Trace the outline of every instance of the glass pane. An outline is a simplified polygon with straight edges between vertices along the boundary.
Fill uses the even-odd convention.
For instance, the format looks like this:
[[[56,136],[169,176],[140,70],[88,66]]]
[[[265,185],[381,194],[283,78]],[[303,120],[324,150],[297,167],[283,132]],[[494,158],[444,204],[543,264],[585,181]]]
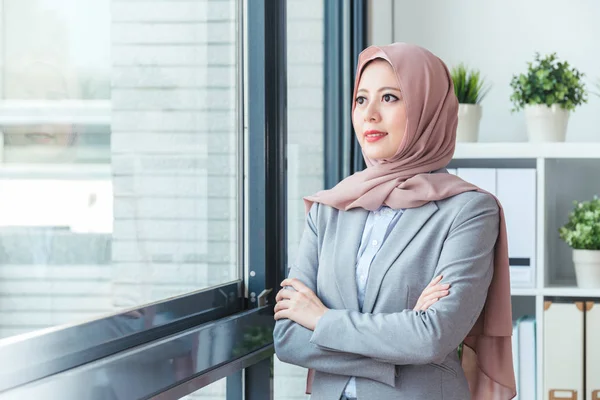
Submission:
[[[110,1],[102,0],[6,0],[2,1],[3,22],[3,63],[4,99],[35,99],[52,100],[75,99],[110,99]]]
[[[302,197],[323,189],[324,179],[323,165],[324,155],[323,109],[324,89],[323,81],[324,67],[323,57],[324,35],[324,0],[287,0],[287,40],[288,84],[287,88],[288,102],[288,217],[288,266],[294,260],[305,222],[304,205]],[[277,400],[307,398],[304,394],[306,378],[306,370],[297,366],[282,363],[275,357],[274,393]]]
[[[227,378],[223,378],[188,395],[181,398],[183,400],[227,400]]]
[[[103,0],[0,0],[0,294],[0,338],[57,325],[75,323],[104,314],[238,279],[238,140],[238,2],[234,0],[214,0],[175,2],[163,0],[147,2]]]

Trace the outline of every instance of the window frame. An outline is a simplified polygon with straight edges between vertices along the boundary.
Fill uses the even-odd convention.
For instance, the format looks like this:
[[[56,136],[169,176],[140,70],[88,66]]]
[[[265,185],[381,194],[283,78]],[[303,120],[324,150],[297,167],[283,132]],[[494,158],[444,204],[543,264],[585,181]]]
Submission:
[[[120,312],[82,324],[48,329],[7,339],[0,344],[0,359],[15,361],[0,368],[0,396],[11,398],[25,390],[41,395],[55,388],[67,399],[70,393],[76,392],[79,382],[86,382],[93,373],[142,356],[169,358],[168,344],[182,337],[199,337],[202,332],[218,332],[238,344],[248,326],[273,332],[273,306],[278,284],[286,275],[286,181],[287,128],[286,1],[252,0],[252,8],[247,5],[248,0],[239,0],[237,4],[239,21],[238,46],[243,46],[244,32],[248,35],[247,69],[248,81],[245,86],[241,80],[239,88],[248,88],[248,165],[247,198],[240,191],[239,221],[246,221],[247,248],[238,258],[241,271],[244,267],[243,256],[247,252],[248,274],[235,281]],[[271,399],[269,366],[274,352],[272,334],[235,354],[230,351],[228,357],[178,378],[165,387],[140,389],[140,397],[154,396],[185,395],[228,375],[228,399],[241,398],[243,389],[247,400]],[[158,309],[177,315],[161,323],[151,323],[133,332],[100,337],[86,343],[86,337],[100,324],[116,324],[125,319],[155,315]],[[239,152],[239,169],[243,172],[244,163],[243,152]],[[245,368],[246,384],[242,385],[241,368]],[[239,124],[238,132],[243,143],[243,124]],[[249,209],[246,219],[243,213],[245,200]],[[238,247],[244,250],[244,242],[238,242]],[[243,122],[244,112],[242,108],[239,118]],[[240,79],[245,68],[240,68]],[[244,183],[240,182],[239,188],[244,189]]]

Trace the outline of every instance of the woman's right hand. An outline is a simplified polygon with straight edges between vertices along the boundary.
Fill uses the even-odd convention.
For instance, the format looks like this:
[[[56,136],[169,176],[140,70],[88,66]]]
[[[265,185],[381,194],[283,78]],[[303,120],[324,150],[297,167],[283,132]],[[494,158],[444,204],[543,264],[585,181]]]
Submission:
[[[450,286],[449,284],[441,284],[439,283],[443,277],[440,275],[432,280],[430,283],[422,293],[418,300],[416,305],[413,310],[416,311],[424,311],[426,310],[441,298],[445,297],[449,294],[448,290]]]

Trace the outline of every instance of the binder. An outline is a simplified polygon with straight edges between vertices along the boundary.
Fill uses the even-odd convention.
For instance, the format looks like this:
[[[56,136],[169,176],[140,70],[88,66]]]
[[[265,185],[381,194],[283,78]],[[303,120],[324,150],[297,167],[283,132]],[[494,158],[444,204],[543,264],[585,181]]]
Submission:
[[[504,208],[507,229],[511,282],[512,287],[535,287],[536,221],[536,169],[527,168],[521,169],[498,169],[496,174],[497,196]]]
[[[600,400],[600,301],[596,300],[596,302],[590,301],[586,302],[586,310],[585,314],[586,322],[586,390],[586,400]]]
[[[584,380],[584,303],[579,301],[572,303],[554,303],[550,301],[544,301],[544,343],[543,347],[544,355],[544,386],[544,400],[584,400],[583,386]]]
[[[497,195],[496,173],[496,169],[492,168],[457,168],[457,175],[464,180],[473,184],[489,192],[494,195]]]
[[[512,343],[512,350],[513,366],[515,375],[516,387],[517,394],[513,400],[518,400],[520,392],[520,378],[519,380],[520,373],[519,364],[520,366],[519,359],[519,331],[518,327],[519,325],[519,321],[513,321],[513,327],[511,343]]]
[[[457,168],[457,175],[463,179],[489,192],[498,198],[503,207],[505,214],[507,229],[511,282],[511,286],[524,288],[535,287],[536,255],[536,169],[530,168]]]
[[[536,390],[536,322],[534,317],[526,316],[519,320],[518,325],[519,335],[518,333],[519,347],[519,372],[518,376],[520,389],[519,398],[524,400],[537,399]]]

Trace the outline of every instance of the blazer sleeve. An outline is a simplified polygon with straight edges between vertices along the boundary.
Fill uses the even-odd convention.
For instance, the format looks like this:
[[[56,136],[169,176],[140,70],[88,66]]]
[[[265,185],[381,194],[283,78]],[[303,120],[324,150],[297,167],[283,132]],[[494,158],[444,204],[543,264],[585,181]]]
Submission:
[[[443,275],[445,281],[451,284],[449,295],[441,299],[426,311],[405,310],[395,313],[364,314],[348,310],[329,310],[321,317],[309,342],[322,349],[359,354],[399,365],[441,363],[464,339],[472,328],[483,308],[493,273],[494,248],[499,232],[499,209],[495,199],[487,194],[479,194],[464,205],[457,215],[443,246],[434,276]]]
[[[276,322],[274,330],[274,345],[276,354],[281,361],[332,374],[367,378],[395,387],[395,365],[386,362],[376,361],[368,357],[352,353],[334,352],[324,349],[310,342],[313,332],[289,319],[281,319]],[[317,231],[315,223],[318,206],[314,204],[306,220],[305,229],[301,239],[295,264],[290,268],[289,278],[296,278],[316,293],[318,261],[318,244]],[[287,290],[294,290],[292,287]]]

